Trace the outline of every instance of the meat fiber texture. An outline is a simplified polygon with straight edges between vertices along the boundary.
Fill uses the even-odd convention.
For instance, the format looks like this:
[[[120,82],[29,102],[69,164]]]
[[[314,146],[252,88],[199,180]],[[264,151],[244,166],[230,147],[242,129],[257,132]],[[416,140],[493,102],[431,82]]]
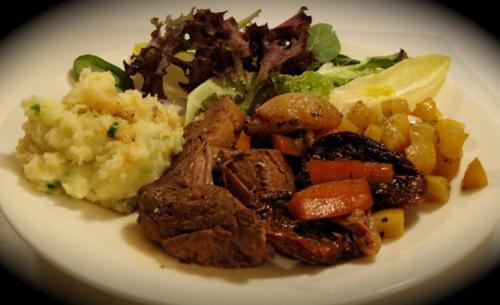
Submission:
[[[139,192],[139,222],[148,238],[162,245],[167,253],[183,262],[220,267],[248,267],[262,265],[272,257],[272,249],[266,243],[264,224],[256,218],[255,211],[246,207],[226,189],[213,184],[212,171],[214,164],[214,153],[220,148],[229,148],[233,146],[244,124],[244,116],[232,101],[226,98],[222,98],[207,110],[202,117],[188,126],[185,132],[186,144],[182,153],[175,159],[173,164],[160,179],[142,188]]]

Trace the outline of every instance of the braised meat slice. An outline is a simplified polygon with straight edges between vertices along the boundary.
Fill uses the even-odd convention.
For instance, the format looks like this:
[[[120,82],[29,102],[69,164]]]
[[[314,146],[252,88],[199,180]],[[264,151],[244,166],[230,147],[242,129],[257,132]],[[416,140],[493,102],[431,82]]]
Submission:
[[[278,252],[310,264],[333,264],[364,255],[375,255],[379,250],[381,244],[380,237],[375,229],[373,219],[370,213],[360,210],[356,210],[350,215],[344,218],[309,221],[301,221],[293,219],[288,213],[287,209],[283,206],[270,208],[260,211],[258,216],[266,221],[267,225],[266,232],[267,239]]]
[[[245,207],[224,188],[213,185],[199,185],[182,188],[165,184],[151,184],[141,189],[139,195],[141,199],[139,223],[143,228],[148,238],[161,244],[167,253],[183,262],[193,262],[203,265],[208,265],[220,267],[245,267],[261,265],[272,257],[272,250],[266,243],[264,227],[256,217],[254,211]]]
[[[231,148],[243,126],[244,116],[230,99],[223,98],[209,107],[202,118],[188,126],[185,133],[186,143],[182,154],[178,155],[164,175],[154,182],[141,188],[138,193],[139,215],[138,221],[148,238],[162,245],[166,252],[181,261],[220,267],[248,267],[261,265],[271,258],[273,252],[266,242],[264,222],[256,218],[256,212],[246,207],[226,189],[213,184],[212,172],[219,147],[224,148]]]
[[[186,127],[184,131],[184,137],[187,145],[197,142],[205,142],[211,146],[223,148],[232,148],[239,134],[243,127],[245,119],[244,115],[235,104],[232,100],[227,97],[223,97],[215,103],[209,106],[206,111]]]
[[[165,183],[171,185],[175,184],[181,187],[186,187],[191,185],[204,184],[213,184],[212,170],[215,164],[215,157],[217,153],[217,149],[206,144],[206,142],[194,142],[185,145],[183,150],[175,159],[170,167],[158,181],[157,183],[163,184]]]
[[[332,160],[341,158],[369,162],[391,163],[393,166],[395,177],[390,183],[380,183],[372,184],[371,187],[375,208],[392,207],[406,207],[413,206],[421,202],[426,191],[426,181],[422,174],[420,174],[413,164],[403,155],[395,153],[386,148],[383,144],[378,143],[369,138],[349,132],[340,132],[326,135],[318,141],[303,154],[303,161],[316,160]],[[309,176],[303,163],[300,171],[296,177],[297,185],[303,187],[310,185]]]
[[[292,171],[282,155],[279,151],[271,149],[252,149],[247,151],[225,150],[220,150],[217,160],[218,164],[217,168],[221,172],[224,183],[231,193],[249,207],[258,208],[267,202],[283,199],[289,199],[295,191],[294,178]]]
[[[333,220],[339,225],[347,229],[351,232],[354,242],[361,251],[368,256],[373,256],[379,252],[381,245],[381,239],[379,234],[376,229],[375,222],[369,210],[367,211],[356,209],[351,215],[341,218],[337,218]]]

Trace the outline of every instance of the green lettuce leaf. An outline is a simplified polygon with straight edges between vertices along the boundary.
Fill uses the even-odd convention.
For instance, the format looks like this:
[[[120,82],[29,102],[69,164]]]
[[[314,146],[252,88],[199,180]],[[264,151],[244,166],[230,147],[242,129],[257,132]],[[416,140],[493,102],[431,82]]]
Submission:
[[[362,76],[382,71],[390,67],[401,60],[408,58],[407,53],[403,50],[401,50],[394,54],[386,56],[370,57],[366,58],[364,61],[354,65],[340,66],[336,66],[331,63],[327,63],[321,66],[317,71],[320,74],[331,77],[334,87],[341,86],[354,79]]]
[[[353,59],[347,56],[342,54],[338,54],[338,56],[336,57],[331,61],[333,65],[338,66],[344,66],[358,64],[361,62],[359,60]]]
[[[303,92],[312,93],[320,96],[326,99],[328,98],[330,92],[333,87],[333,78],[328,75],[324,75],[314,71],[307,71],[302,74],[295,76],[283,74],[276,73],[272,75],[272,80],[275,86],[276,92],[280,94],[290,92]]]
[[[276,92],[280,93],[293,92],[307,92],[316,94],[327,99],[331,90],[335,87],[341,86],[352,80],[368,74],[376,73],[381,71],[408,57],[404,50],[400,50],[399,52],[388,56],[370,57],[357,64],[341,65],[335,65],[331,62],[323,64],[317,71],[308,71],[296,76],[280,74],[274,74],[272,78],[274,83]],[[346,56],[343,62],[348,63],[354,61]]]
[[[329,62],[336,58],[340,51],[341,45],[339,40],[335,32],[330,24],[318,23],[319,24],[312,25],[309,30],[309,35],[306,47],[306,50],[311,51],[314,55],[316,60],[309,69],[315,69],[324,63]]]

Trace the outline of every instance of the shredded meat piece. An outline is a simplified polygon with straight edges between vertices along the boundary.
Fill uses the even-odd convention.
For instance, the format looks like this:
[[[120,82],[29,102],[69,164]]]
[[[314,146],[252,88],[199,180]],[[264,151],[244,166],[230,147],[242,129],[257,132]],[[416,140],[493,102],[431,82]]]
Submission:
[[[352,214],[343,218],[333,220],[338,224],[348,229],[352,233],[353,239],[356,244],[361,251],[368,256],[372,256],[378,253],[381,246],[381,239],[376,229],[374,220],[371,216],[371,214],[368,210],[367,212],[357,209],[352,212]]]
[[[289,199],[295,191],[294,178],[292,171],[281,153],[273,149],[253,149],[248,151],[225,150],[221,150],[218,157],[219,169],[221,171],[225,186],[230,190],[233,195],[240,199],[243,203],[252,208],[258,208],[265,202],[283,199]]]
[[[186,143],[184,149],[164,175],[156,181],[141,188],[138,194],[139,210],[138,222],[148,238],[162,245],[167,253],[183,262],[220,267],[249,267],[261,265],[272,258],[273,252],[266,242],[264,223],[257,218],[255,211],[246,207],[226,189],[213,184],[212,173],[217,147],[232,148],[243,125],[244,117],[234,103],[226,98],[222,98],[208,109],[202,118],[189,126],[185,131]]]
[[[260,210],[259,217],[266,220],[267,225],[266,234],[268,241],[281,253],[300,260],[310,264],[333,264],[363,255],[376,255],[381,245],[380,237],[375,229],[371,214],[361,210],[355,210],[353,214],[342,219],[328,219],[312,221],[299,221],[291,218],[286,208],[282,206]]]

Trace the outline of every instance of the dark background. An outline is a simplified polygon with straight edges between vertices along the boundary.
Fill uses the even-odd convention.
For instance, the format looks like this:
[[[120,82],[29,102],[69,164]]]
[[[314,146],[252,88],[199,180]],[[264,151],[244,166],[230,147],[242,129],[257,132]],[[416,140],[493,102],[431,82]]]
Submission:
[[[19,1],[16,3],[9,2],[8,8],[2,8],[3,14],[0,23],[0,42],[13,31],[24,23],[41,13],[63,2],[55,0],[51,1]],[[439,303],[441,305],[450,305],[480,302],[484,304],[494,304],[500,288],[500,268],[486,275],[481,279],[459,292],[455,295]],[[499,40],[499,27],[495,27],[496,17],[488,17],[497,11],[493,1],[459,1],[445,0],[443,1],[433,1],[458,13],[464,16],[478,25]],[[30,288],[0,266],[0,279],[2,295],[2,299],[7,300],[13,300],[17,304],[60,304],[55,300],[44,294]]]

